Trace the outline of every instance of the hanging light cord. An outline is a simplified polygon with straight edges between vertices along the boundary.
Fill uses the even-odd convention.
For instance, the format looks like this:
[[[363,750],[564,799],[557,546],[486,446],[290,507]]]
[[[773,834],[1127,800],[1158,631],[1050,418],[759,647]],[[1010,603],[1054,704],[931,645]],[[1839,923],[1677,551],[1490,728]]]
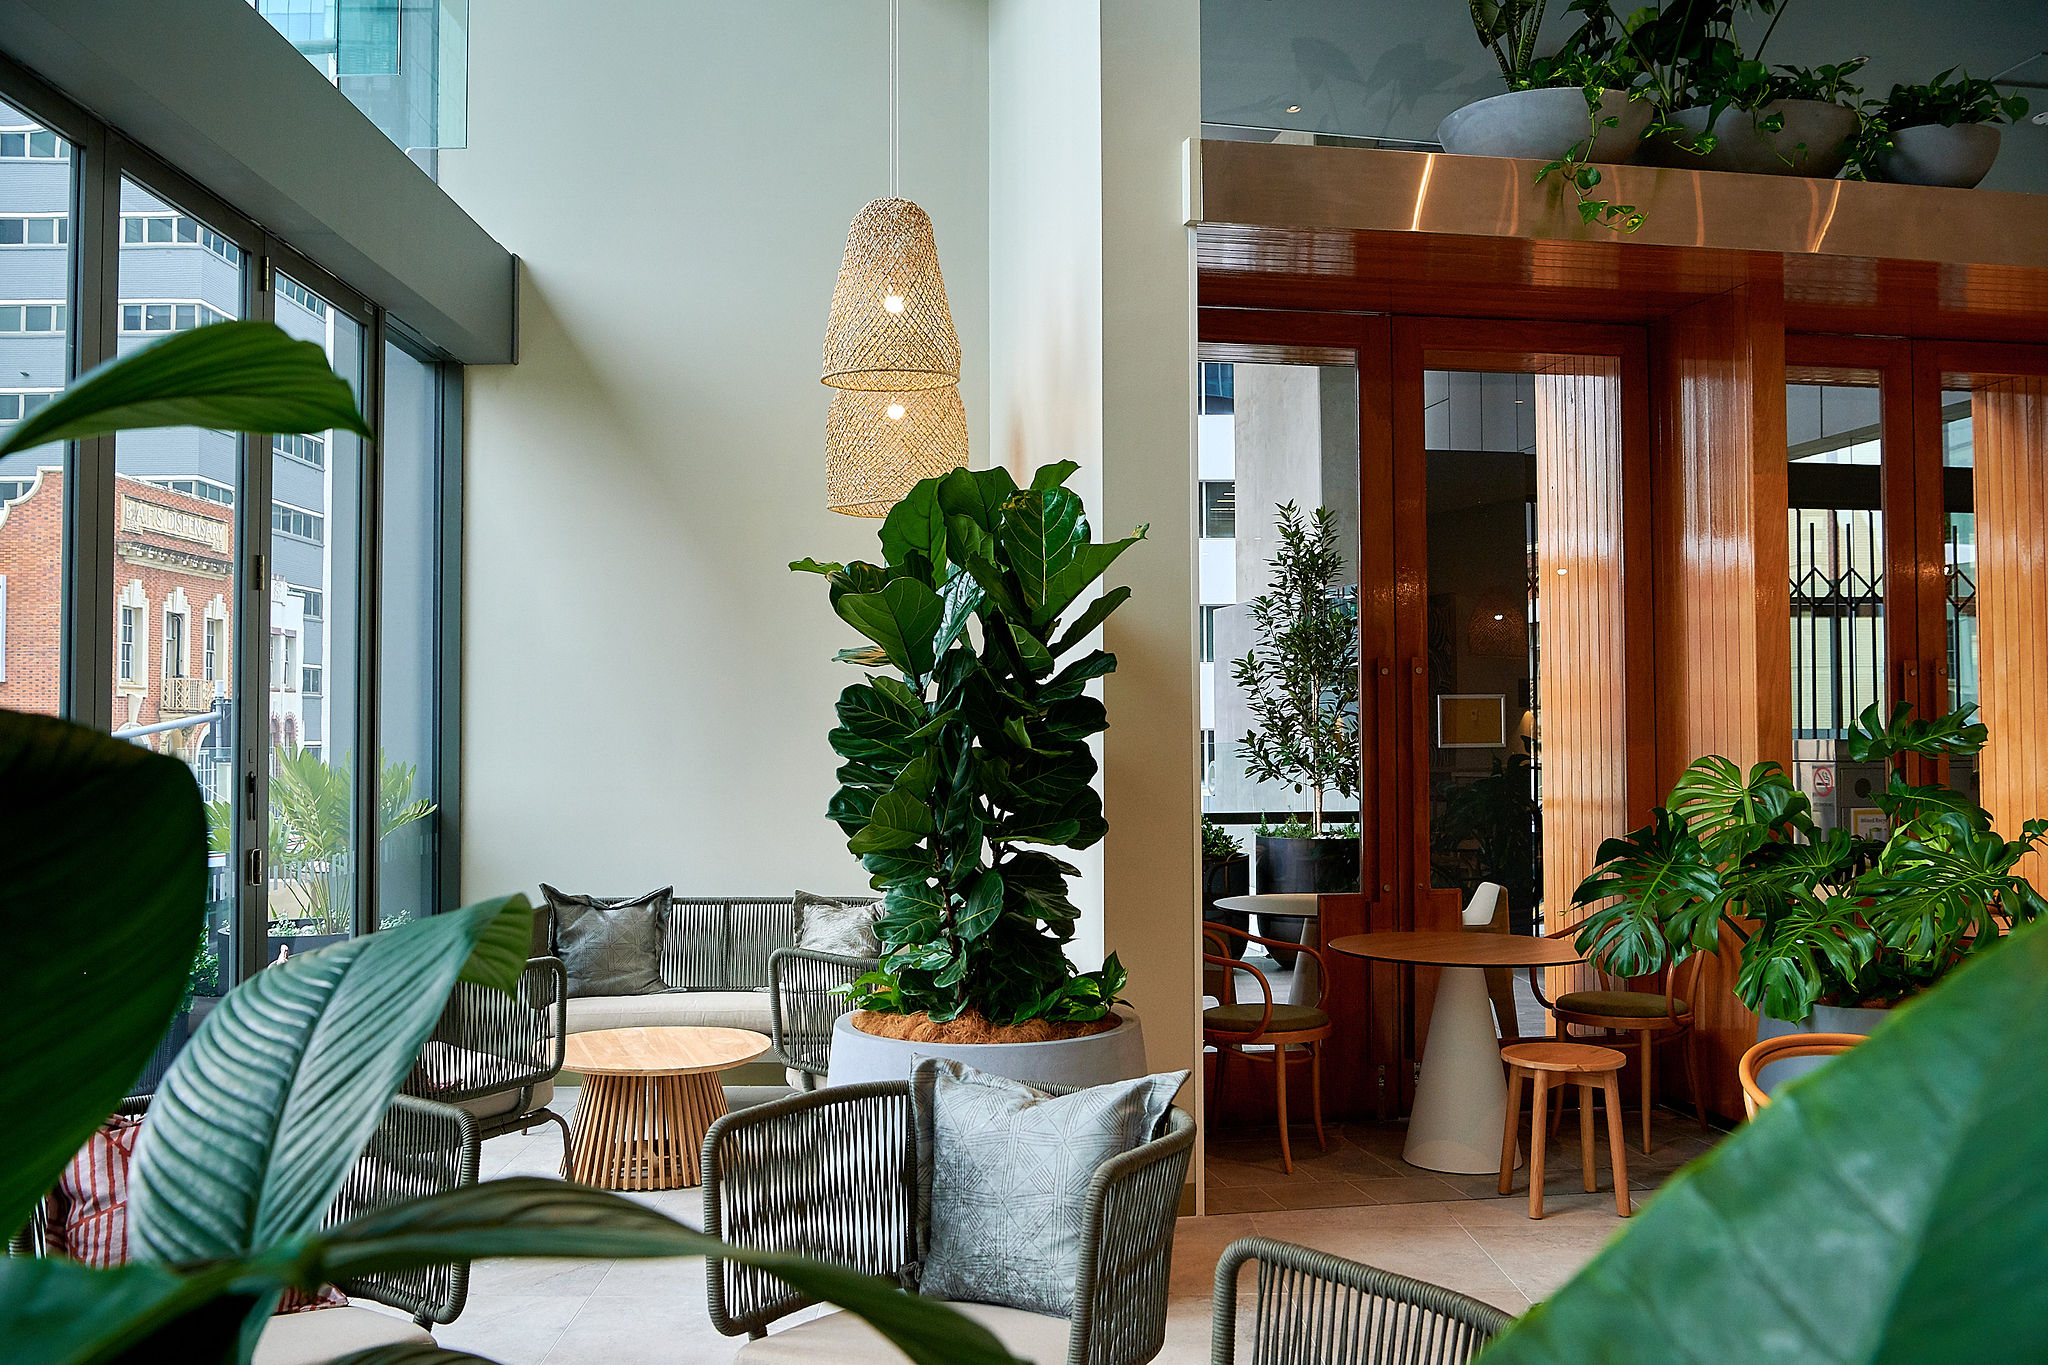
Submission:
[[[899,133],[899,0],[889,0],[889,188],[891,198],[898,197],[900,156]]]

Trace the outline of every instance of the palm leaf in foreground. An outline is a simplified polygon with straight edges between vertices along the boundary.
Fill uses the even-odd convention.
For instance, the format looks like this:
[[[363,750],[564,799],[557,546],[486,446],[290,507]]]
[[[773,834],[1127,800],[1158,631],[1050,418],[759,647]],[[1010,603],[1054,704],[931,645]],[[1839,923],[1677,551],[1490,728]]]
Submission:
[[[348,384],[333,371],[320,345],[291,338],[270,321],[222,322],[175,334],[109,362],[69,386],[60,396],[17,425],[0,446],[0,457],[54,441],[75,440],[131,429],[177,426],[274,433],[313,433],[333,429],[371,436]]]
[[[2048,1094],[2048,934],[2029,928],[1987,951],[1895,1016],[1866,1043],[1779,1091],[1758,1118],[1680,1174],[1573,1280],[1518,1322],[1483,1356],[1483,1365],[1635,1365],[1639,1362],[1845,1363],[1867,1365],[1969,1360],[1975,1365],[2019,1365],[2048,1359],[2048,1127],[2040,1122]]]

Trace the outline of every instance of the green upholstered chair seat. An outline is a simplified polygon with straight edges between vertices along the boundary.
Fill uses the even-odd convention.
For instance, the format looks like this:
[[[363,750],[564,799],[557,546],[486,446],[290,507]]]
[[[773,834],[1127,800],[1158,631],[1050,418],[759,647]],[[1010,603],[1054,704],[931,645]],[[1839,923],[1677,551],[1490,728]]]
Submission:
[[[1666,999],[1661,993],[1629,991],[1581,991],[1566,993],[1555,1000],[1555,1009],[1565,1012],[1613,1017],[1644,1018],[1661,1018],[1667,1016]],[[1684,999],[1671,1000],[1671,1011],[1681,1016],[1689,1012],[1689,1005]]]
[[[1249,1035],[1257,1033],[1265,1013],[1263,1005],[1242,1003],[1208,1008],[1203,1013],[1203,1027],[1208,1030]],[[1297,1032],[1329,1026],[1330,1018],[1324,1010],[1311,1006],[1275,1003],[1267,1031],[1273,1033]]]

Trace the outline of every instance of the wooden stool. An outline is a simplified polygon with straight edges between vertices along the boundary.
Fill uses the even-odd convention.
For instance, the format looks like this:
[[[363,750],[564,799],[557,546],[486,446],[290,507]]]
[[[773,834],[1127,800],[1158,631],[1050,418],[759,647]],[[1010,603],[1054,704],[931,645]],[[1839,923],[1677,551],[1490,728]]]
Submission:
[[[1553,1074],[1561,1077],[1556,1086],[1572,1083],[1579,1087],[1582,1166],[1586,1191],[1596,1191],[1592,1097],[1596,1085],[1604,1090],[1617,1210],[1623,1218],[1631,1215],[1617,1073],[1627,1060],[1618,1049],[1570,1042],[1528,1042],[1501,1048],[1501,1058],[1508,1068],[1508,1090],[1498,1190],[1502,1195],[1511,1194],[1523,1077],[1533,1078],[1530,1172],[1529,1217],[1541,1220],[1549,1101]]]

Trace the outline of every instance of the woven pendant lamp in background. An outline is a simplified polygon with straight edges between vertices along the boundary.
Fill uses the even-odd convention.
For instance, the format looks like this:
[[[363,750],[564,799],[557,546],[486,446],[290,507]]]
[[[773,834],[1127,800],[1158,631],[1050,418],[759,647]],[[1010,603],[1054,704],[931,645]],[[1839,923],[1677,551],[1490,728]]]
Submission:
[[[829,510],[855,516],[883,517],[915,482],[967,466],[969,450],[966,416],[956,385],[899,394],[846,390],[835,395],[827,419],[827,489]]]
[[[842,389],[875,392],[901,392],[939,388],[958,384],[961,346],[950,314],[930,218],[918,205],[892,196],[866,204],[851,225],[827,323],[823,355],[823,383]]]

